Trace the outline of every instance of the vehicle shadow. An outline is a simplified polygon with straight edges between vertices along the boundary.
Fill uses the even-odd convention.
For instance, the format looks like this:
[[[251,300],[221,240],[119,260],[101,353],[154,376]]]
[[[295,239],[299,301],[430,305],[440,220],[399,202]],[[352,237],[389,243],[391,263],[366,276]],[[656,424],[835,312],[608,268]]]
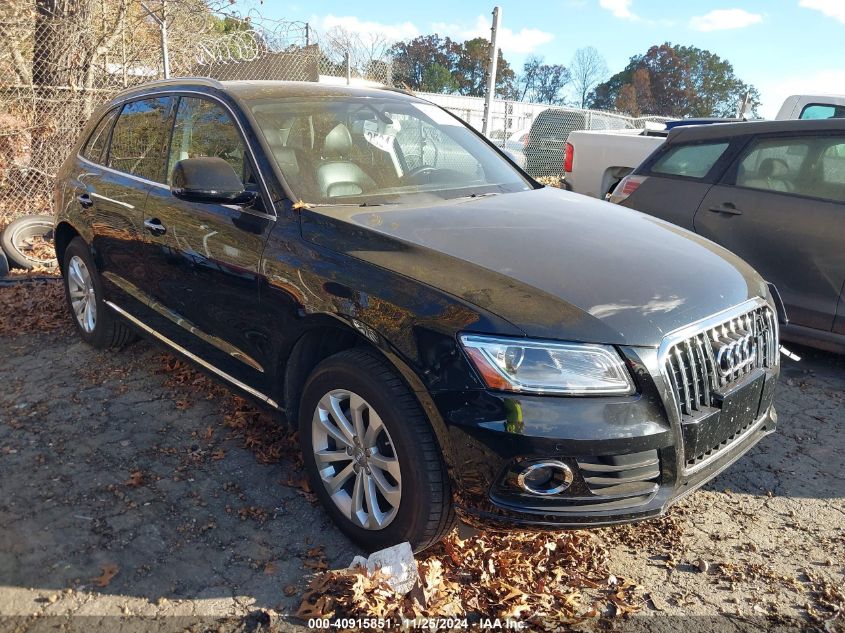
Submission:
[[[311,574],[320,569],[346,566],[358,552],[300,486],[303,476],[291,454],[263,465],[245,445],[256,440],[221,412],[221,400],[187,382],[174,393],[162,365],[161,349],[143,341],[119,353],[95,351],[67,334],[3,339],[0,372],[7,379],[0,395],[0,475],[4,493],[0,498],[0,610],[0,615],[77,612],[92,615],[121,615],[123,607],[138,615],[241,615],[255,609],[271,609],[284,614],[294,613]],[[97,600],[79,597],[93,590]]]
[[[787,343],[788,348],[801,358],[800,362],[781,355],[782,371],[775,398],[778,420],[778,430],[765,438],[749,452],[704,488],[717,491],[726,490],[756,495],[773,495],[797,498],[833,499],[845,497],[845,356],[830,353]]]

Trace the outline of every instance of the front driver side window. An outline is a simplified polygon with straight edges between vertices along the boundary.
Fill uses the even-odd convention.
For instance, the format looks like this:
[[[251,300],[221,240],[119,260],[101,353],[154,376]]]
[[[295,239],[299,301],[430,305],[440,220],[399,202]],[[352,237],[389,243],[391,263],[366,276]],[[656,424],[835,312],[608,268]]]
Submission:
[[[162,171],[162,157],[170,120],[168,116],[171,108],[171,97],[158,97],[130,102],[124,105],[112,131],[108,157],[108,167],[155,182],[162,182],[164,177]]]
[[[175,165],[179,160],[198,157],[219,157],[227,161],[233,168],[238,176],[244,181],[245,163],[245,148],[234,122],[222,106],[207,99],[188,97],[180,98],[171,144],[168,165],[168,183]]]

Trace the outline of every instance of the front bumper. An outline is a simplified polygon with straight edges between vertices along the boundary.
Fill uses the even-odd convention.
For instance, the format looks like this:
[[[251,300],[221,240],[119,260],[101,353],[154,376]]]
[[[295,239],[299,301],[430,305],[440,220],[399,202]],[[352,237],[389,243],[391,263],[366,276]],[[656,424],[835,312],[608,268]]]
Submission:
[[[628,397],[578,398],[515,396],[485,392],[441,394],[434,399],[450,431],[456,511],[463,522],[480,529],[556,529],[596,527],[636,521],[661,516],[673,504],[720,473],[776,428],[778,418],[771,401],[778,368],[756,374],[763,386],[752,418],[745,421],[728,420],[736,428],[721,429],[713,450],[691,461],[683,446],[691,446],[689,425],[680,423],[663,404],[666,398],[654,350],[621,349],[630,364],[639,386],[638,395]],[[517,465],[536,459],[554,459],[566,462],[575,473],[571,488],[553,497],[540,497],[514,488],[511,474]]]

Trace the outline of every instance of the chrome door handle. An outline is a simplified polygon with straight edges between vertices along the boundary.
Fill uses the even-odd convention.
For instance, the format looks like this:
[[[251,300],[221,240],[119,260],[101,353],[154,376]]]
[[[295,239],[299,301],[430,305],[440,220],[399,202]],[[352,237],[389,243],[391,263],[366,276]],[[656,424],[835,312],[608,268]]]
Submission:
[[[156,218],[152,218],[144,221],[144,227],[152,234],[156,236],[160,236],[166,234],[166,227]]]
[[[77,196],[77,200],[82,207],[82,208],[87,209],[93,207],[94,202],[90,196],[86,193]]]
[[[735,207],[732,203],[724,203],[724,204],[715,206],[708,209],[712,212],[730,215],[742,215],[743,212]]]

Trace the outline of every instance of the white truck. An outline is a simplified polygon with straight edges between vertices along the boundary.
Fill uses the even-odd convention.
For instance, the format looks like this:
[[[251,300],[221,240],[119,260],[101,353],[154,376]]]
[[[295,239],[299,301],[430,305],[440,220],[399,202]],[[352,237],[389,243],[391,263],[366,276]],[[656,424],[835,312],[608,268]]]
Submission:
[[[567,189],[597,198],[607,198],[621,180],[644,160],[663,142],[667,132],[652,129],[638,130],[588,131],[573,131],[568,135],[564,158],[564,181]],[[785,100],[775,120],[845,118],[845,95],[792,95]],[[702,122],[715,122],[711,119]]]

